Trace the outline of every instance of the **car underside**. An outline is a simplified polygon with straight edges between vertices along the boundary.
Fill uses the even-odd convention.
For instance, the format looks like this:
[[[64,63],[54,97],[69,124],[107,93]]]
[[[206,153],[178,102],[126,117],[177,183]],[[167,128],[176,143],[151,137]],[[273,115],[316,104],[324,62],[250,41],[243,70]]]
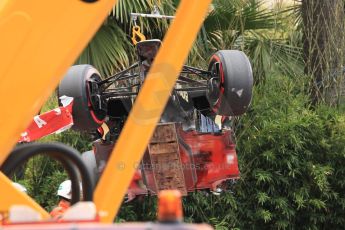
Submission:
[[[136,167],[137,170],[128,189],[127,196],[129,201],[139,195],[156,194],[163,189],[179,189],[183,195],[196,190],[207,190],[218,194],[227,189],[234,179],[240,178],[231,122],[233,117],[242,115],[251,103],[253,80],[251,66],[247,57],[243,52],[235,50],[222,50],[215,53],[211,58],[207,70],[185,65],[182,69],[154,133],[148,145],[142,160],[135,165],[117,165],[119,171],[123,167]],[[69,115],[73,121],[72,129],[92,134],[95,139],[93,143],[93,150],[83,153],[82,157],[97,181],[105,167],[138,94],[148,73],[161,44],[160,40],[155,40],[140,41],[136,46],[138,61],[126,69],[109,77],[102,78],[97,70],[91,65],[75,65],[70,68],[61,82],[58,89],[59,98],[73,98],[73,103],[69,104],[71,114],[65,114],[66,106],[60,101],[60,113],[52,111],[41,115],[40,119],[44,122],[45,117],[53,116],[61,118],[49,118],[55,130],[64,130],[68,125]],[[31,132],[27,130],[32,136],[36,132],[42,132],[42,136],[53,132],[53,128],[43,132],[37,123],[37,118],[32,126],[38,130]],[[150,111],[142,111],[141,116],[150,123],[151,116]],[[31,141],[29,137],[25,137],[21,142]],[[164,78],[161,86],[155,86],[164,89]],[[170,68],[168,65],[160,68]],[[158,94],[156,100],[160,99]],[[127,143],[131,145],[136,143]]]

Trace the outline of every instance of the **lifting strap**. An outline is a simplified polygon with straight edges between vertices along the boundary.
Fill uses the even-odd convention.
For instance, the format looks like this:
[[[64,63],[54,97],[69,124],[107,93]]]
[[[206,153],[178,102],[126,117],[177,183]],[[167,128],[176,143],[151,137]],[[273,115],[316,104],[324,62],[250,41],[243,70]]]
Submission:
[[[139,26],[135,25],[134,27],[133,25],[132,32],[132,38],[131,38],[134,45],[136,45],[138,42],[146,40],[146,39],[145,35],[141,33],[140,28]],[[139,40],[136,39],[139,38]]]

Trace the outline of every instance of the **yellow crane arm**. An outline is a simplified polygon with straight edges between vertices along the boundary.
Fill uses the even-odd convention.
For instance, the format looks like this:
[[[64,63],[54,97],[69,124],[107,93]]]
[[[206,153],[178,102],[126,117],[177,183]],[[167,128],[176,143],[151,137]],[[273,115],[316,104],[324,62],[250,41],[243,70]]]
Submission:
[[[200,28],[211,0],[182,0],[178,9],[174,20],[167,33],[160,49],[134,105],[123,129],[95,191],[94,201],[101,216],[101,221],[106,222],[112,222],[122,202],[124,196],[137,166],[141,159],[157,123],[166,104],[167,100]]]
[[[32,118],[38,111],[56,86],[66,70],[73,63],[104,20],[110,10],[117,0],[101,0],[90,3],[80,0],[56,0],[52,1],[42,0],[0,0],[0,7],[0,93],[0,165],[5,160],[8,154],[19,138],[21,133],[29,124]],[[26,200],[25,204],[34,204],[29,197],[19,193],[13,193],[13,187],[7,179],[0,175],[0,197],[9,201],[15,200],[20,201]],[[0,201],[0,210],[8,210],[9,202]],[[33,205],[44,217],[48,215],[37,205]]]
[[[116,0],[101,0],[90,3],[80,0],[60,0],[56,1],[38,0],[25,1],[21,0],[1,0],[0,5],[0,48],[1,52],[0,61],[0,110],[0,164],[2,163],[22,132],[50,94],[65,71],[74,61],[100,25]],[[135,169],[142,156],[167,101],[172,88],[198,32],[211,0],[182,0],[178,9],[176,17],[164,40],[163,45],[158,54],[131,112],[112,155],[95,191],[95,202],[103,222],[112,222],[121,203]],[[19,194],[11,194],[10,182],[1,175],[0,180],[0,197],[7,196],[19,201],[24,199],[36,207],[26,196]],[[4,208],[0,202],[0,211]]]

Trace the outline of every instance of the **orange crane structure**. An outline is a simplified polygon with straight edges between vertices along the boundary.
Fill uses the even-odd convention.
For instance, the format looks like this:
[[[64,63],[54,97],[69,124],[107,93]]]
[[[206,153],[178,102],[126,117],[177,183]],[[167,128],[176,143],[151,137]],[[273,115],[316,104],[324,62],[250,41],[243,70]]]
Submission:
[[[73,1],[67,0],[52,1],[36,0],[31,1],[11,0],[5,0],[0,2],[0,48],[1,52],[0,79],[0,91],[2,112],[0,116],[0,125],[1,129],[0,140],[0,164],[4,161],[23,130],[28,126],[31,120],[56,86],[66,70],[75,60],[99,27],[116,1],[112,0],[87,1],[77,0]],[[177,11],[176,17],[167,33],[164,43],[157,56],[144,85],[138,97],[111,157],[95,192],[94,200],[102,222],[112,222],[119,208],[135,170],[133,167],[127,167],[123,170],[119,171],[110,166],[122,162],[133,165],[140,160],[159,118],[184,61],[202,23],[211,0],[182,0]],[[30,205],[41,213],[43,217],[48,218],[48,214],[33,200],[13,188],[8,178],[0,173],[0,210],[8,210],[11,205],[19,203]],[[116,184],[108,181],[114,177],[119,178]],[[127,141],[134,141],[136,145],[127,145]],[[143,116],[143,108],[149,116]],[[114,192],[119,195],[113,197]]]
[[[58,84],[64,74],[73,63],[107,16],[110,9],[116,4],[116,0],[60,0],[56,1],[36,0],[27,1],[17,0],[1,0],[0,5],[0,49],[1,53],[0,70],[0,130],[0,165],[4,162],[23,131],[29,126],[32,117],[36,114]],[[181,0],[178,10],[158,52],[128,117],[95,190],[93,198],[97,215],[97,223],[80,223],[73,225],[69,222],[60,223],[50,222],[50,216],[43,208],[27,195],[15,189],[9,178],[0,172],[0,212],[8,212],[13,205],[25,205],[30,207],[38,213],[45,224],[39,226],[34,223],[23,225],[0,225],[0,229],[112,229],[118,227],[129,229],[210,229],[204,225],[163,225],[144,225],[116,226],[112,224],[134,175],[136,171],[136,167],[123,167],[120,171],[116,166],[124,163],[130,166],[136,165],[141,160],[159,120],[191,47],[196,37],[210,4],[212,0]],[[160,220],[181,220],[181,214],[180,197],[173,192],[166,192],[161,195],[161,204],[158,216]],[[116,183],[112,183],[114,178],[118,178]],[[174,217],[169,219],[171,212]]]

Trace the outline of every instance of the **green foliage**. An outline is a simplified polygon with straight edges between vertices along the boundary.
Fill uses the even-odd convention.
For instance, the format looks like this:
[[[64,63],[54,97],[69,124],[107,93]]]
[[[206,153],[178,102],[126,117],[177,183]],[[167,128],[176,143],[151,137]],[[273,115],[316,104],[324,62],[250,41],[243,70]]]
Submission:
[[[241,49],[250,57],[255,75],[256,82],[263,82],[268,74],[273,72],[289,76],[299,76],[302,72],[301,49],[291,42],[291,36],[286,33],[286,25],[290,25],[291,20],[287,20],[296,9],[292,8],[276,10],[265,9],[263,0],[237,0],[233,1],[223,0],[215,0],[213,4],[188,58],[188,64],[205,67],[213,53],[222,49]],[[178,4],[176,0],[157,1],[145,0],[130,1],[126,0],[119,0],[109,16],[78,59],[77,64],[92,64],[99,70],[102,76],[108,76],[124,68],[137,59],[131,41],[131,30],[133,23],[130,16],[131,12],[151,13],[154,3],[158,6],[161,14],[174,15]],[[143,34],[149,39],[163,39],[170,21],[145,18],[138,18],[137,23],[141,28]]]
[[[241,177],[230,191],[217,196],[200,191],[191,194],[183,199],[183,205],[186,222],[202,222],[211,224],[217,229],[342,229],[345,221],[345,194],[343,193],[345,185],[345,171],[343,166],[345,162],[345,116],[335,110],[325,106],[321,106],[314,110],[310,109],[306,103],[308,98],[305,92],[304,82],[298,79],[290,79],[276,76],[269,79],[264,87],[257,87],[255,91],[254,100],[249,112],[241,118],[236,130],[237,138],[237,148]],[[144,201],[136,201],[146,209],[138,208],[137,203],[124,204],[119,215],[121,219],[141,221],[146,220],[155,220],[155,215],[151,215],[155,208],[147,197]]]
[[[306,229],[335,228],[344,222],[343,214],[345,210],[338,202],[344,199],[342,183],[344,175],[340,165],[344,163],[345,129],[339,128],[344,126],[344,116],[327,107],[321,107],[311,111],[306,104],[307,97],[301,88],[302,82],[294,82],[281,78],[270,79],[265,89],[257,89],[251,110],[242,119],[240,127],[237,131],[238,141],[239,164],[241,169],[241,179],[234,189],[240,212],[236,214],[240,221],[234,225],[246,229],[269,229],[273,227],[280,229]]]
[[[273,74],[283,75],[293,77],[300,76],[303,72],[303,65],[300,46],[296,46],[296,42],[291,42],[290,28],[292,23],[290,18],[296,18],[294,7],[279,9],[267,9],[264,5],[265,1],[259,0],[238,0],[230,2],[226,0],[218,0],[213,2],[214,9],[208,16],[205,21],[194,48],[191,52],[192,59],[197,66],[206,61],[215,51],[225,49],[236,49],[243,50],[250,58],[253,68],[254,78],[257,83],[261,83],[265,82],[266,77]]]
[[[103,76],[109,76],[115,72],[125,68],[127,66],[129,66],[129,61],[133,52],[133,47],[127,38],[125,33],[119,26],[116,22],[114,18],[109,18],[100,28],[97,33],[89,44],[84,50],[80,56],[77,61],[78,64],[91,64],[97,67],[97,68]]]
[[[151,221],[156,220],[157,200],[158,199],[154,196],[150,196],[152,197],[145,196],[147,197],[141,197],[135,200],[128,203],[123,202],[125,203],[122,204],[118,214],[115,221],[117,222],[138,221]]]
[[[77,60],[76,64],[90,64],[95,66],[100,72],[103,77],[109,76],[127,67],[136,59],[136,55],[134,51],[134,46],[131,40],[133,22],[129,13],[150,13],[153,9],[154,2],[157,5],[161,14],[172,15],[175,13],[175,7],[172,0],[168,0],[162,1],[160,5],[154,1],[148,0],[139,0],[135,1],[123,0],[119,0],[110,13],[109,17],[105,21],[83,52]],[[168,26],[169,22],[165,20],[161,20],[144,18],[138,18],[137,23],[141,28],[142,33],[146,36],[147,39],[162,39]]]
[[[12,176],[12,180],[21,184],[27,189],[29,195],[36,200],[37,204],[38,203],[47,210],[51,210],[53,206],[57,204],[58,199],[57,194],[57,189],[60,183],[65,180],[67,176],[63,169],[61,165],[57,163],[48,157],[42,156],[36,156],[29,159],[22,167],[18,167],[15,171],[14,175]]]

